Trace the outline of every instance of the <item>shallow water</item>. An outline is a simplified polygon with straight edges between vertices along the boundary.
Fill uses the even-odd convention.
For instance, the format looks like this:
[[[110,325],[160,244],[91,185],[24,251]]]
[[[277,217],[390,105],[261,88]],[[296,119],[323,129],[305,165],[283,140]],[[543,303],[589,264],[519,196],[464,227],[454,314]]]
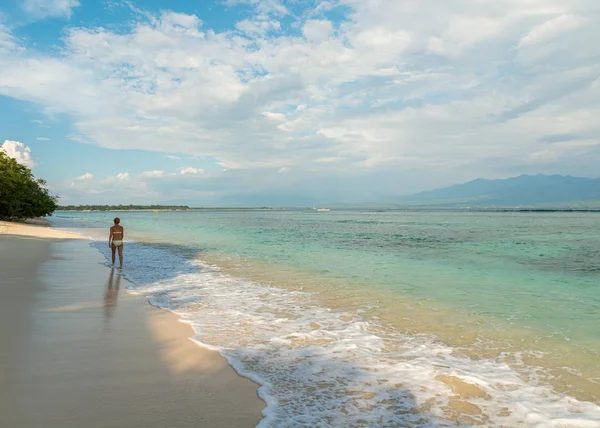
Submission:
[[[592,213],[351,212],[347,211],[320,213],[312,211],[204,211],[200,212],[119,212],[128,239],[124,274],[136,284],[135,291],[147,295],[151,302],[179,313],[197,331],[196,340],[220,350],[240,372],[262,383],[261,394],[269,403],[264,425],[361,426],[484,424],[510,426],[600,426],[600,330],[597,323],[600,318],[600,215]],[[105,233],[94,228],[110,225],[114,213],[58,213],[54,220],[59,227],[74,228],[102,239],[96,246],[106,254]]]

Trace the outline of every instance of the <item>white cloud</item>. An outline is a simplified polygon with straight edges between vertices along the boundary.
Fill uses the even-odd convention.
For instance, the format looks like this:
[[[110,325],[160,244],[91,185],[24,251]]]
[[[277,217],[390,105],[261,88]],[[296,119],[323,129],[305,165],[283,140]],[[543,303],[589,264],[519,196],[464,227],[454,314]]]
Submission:
[[[551,145],[546,149],[533,153],[529,157],[533,160],[554,160],[562,158],[568,155],[584,156],[588,154],[600,145],[600,141],[596,140],[584,140],[580,141],[557,142]]]
[[[74,177],[70,182],[70,183],[68,187],[71,189],[77,188],[82,189],[88,189],[90,185],[90,184],[94,177],[92,173],[86,173],[80,176],[76,177]],[[93,191],[91,188],[92,192],[93,194]]]
[[[279,113],[274,113],[266,111],[267,112],[263,112],[263,115],[268,118],[274,120],[285,120],[286,118],[287,117],[283,114]]]
[[[82,181],[89,180],[93,179],[93,174],[89,173],[86,173],[80,176],[75,178],[74,180]]]
[[[60,194],[62,203],[86,203],[90,202],[105,203],[123,203],[146,202],[150,199],[159,197],[158,193],[154,191],[148,183],[148,179],[157,176],[158,171],[150,171],[133,176],[128,173],[123,173],[98,179],[94,179],[94,175],[90,173],[86,173],[81,176],[70,179],[58,186],[57,190]]]
[[[264,35],[270,31],[279,31],[281,28],[280,22],[275,20],[254,20],[254,21],[246,19],[237,23],[236,28],[246,34],[251,36],[254,35]]]
[[[36,140],[39,141],[50,141],[50,139],[45,137],[37,137]]]
[[[180,173],[184,175],[189,174],[203,174],[204,172],[204,170],[203,169],[199,169],[192,167],[188,166],[180,169]]]
[[[224,0],[223,3],[228,6],[233,6],[243,4],[253,5],[259,15],[268,14],[273,14],[277,15],[282,16],[289,14],[288,10],[283,4],[280,0]]]
[[[146,171],[136,175],[122,173],[97,179],[89,173],[68,180],[59,185],[57,189],[61,196],[61,200],[65,203],[85,203],[89,202],[104,203],[159,203],[168,201],[173,198],[215,194],[215,182],[203,185],[210,190],[203,191],[197,190],[197,173],[207,177],[200,169],[194,169],[195,173],[191,171],[184,174],[180,173],[170,173],[162,171]],[[224,182],[223,177],[218,175],[211,178],[218,182]]]
[[[162,33],[166,34],[170,34],[170,33],[182,35],[188,37],[201,38],[205,35],[199,29],[203,22],[197,17],[198,16],[166,11],[161,14],[160,18],[157,22],[158,27]]]
[[[153,170],[151,171],[146,171],[141,173],[140,176],[143,177],[162,177],[165,175],[164,171],[160,170]]]
[[[311,11],[309,11],[308,15],[311,16],[316,16],[328,11],[332,9],[336,6],[334,3],[324,0],[326,1],[322,1]]]
[[[0,56],[0,94],[38,104],[45,114],[66,114],[74,121],[74,139],[114,149],[135,149],[213,158],[227,171],[217,178],[205,173],[203,179],[230,184],[225,177],[236,177],[233,186],[258,182],[270,188],[313,177],[341,177],[355,189],[368,182],[379,190],[382,182],[394,182],[394,192],[410,192],[482,176],[505,176],[528,172],[596,174],[600,151],[595,145],[576,149],[550,148],[546,140],[554,135],[572,135],[575,141],[592,141],[600,137],[600,85],[594,83],[600,73],[600,48],[589,40],[600,38],[600,4],[594,0],[507,0],[503,2],[466,2],[462,0],[422,0],[417,8],[414,2],[346,0],[321,2],[319,6],[296,13],[306,2],[295,3],[293,15],[279,0],[229,0],[226,5],[250,4],[255,11],[228,31],[215,32],[193,15],[164,12],[141,19],[128,29],[69,27],[60,56],[36,50],[5,31],[6,54]],[[322,12],[340,5],[348,12],[343,21],[324,21]],[[189,166],[178,171],[177,177],[199,174],[201,170]],[[266,177],[285,170],[278,183],[270,184]],[[146,180],[165,183],[175,179],[168,173],[159,180]],[[287,21],[294,20],[295,33],[287,33]],[[551,149],[556,156],[534,156]],[[328,190],[333,194],[339,190],[332,184]]]
[[[15,39],[8,29],[0,22],[0,53],[7,53],[13,51],[17,49],[17,44]]]
[[[49,17],[61,17],[70,18],[73,12],[73,9],[79,6],[80,2],[77,0],[24,0],[22,5],[24,10],[31,16],[36,19],[43,19]]]
[[[49,126],[45,124],[42,120],[33,120],[32,123],[33,123],[39,127],[44,128],[49,128]]]
[[[562,15],[535,27],[521,39],[518,45],[520,47],[531,45],[547,41],[552,38],[556,37],[562,33],[576,29],[581,25],[581,20],[573,15]]]
[[[329,38],[333,32],[333,26],[331,22],[327,20],[308,20],[304,25],[302,29],[303,34],[308,40],[320,42]]]
[[[13,158],[22,165],[32,168],[37,165],[32,158],[31,153],[31,149],[23,143],[17,141],[5,140],[5,141],[0,148],[4,150],[9,157]]]

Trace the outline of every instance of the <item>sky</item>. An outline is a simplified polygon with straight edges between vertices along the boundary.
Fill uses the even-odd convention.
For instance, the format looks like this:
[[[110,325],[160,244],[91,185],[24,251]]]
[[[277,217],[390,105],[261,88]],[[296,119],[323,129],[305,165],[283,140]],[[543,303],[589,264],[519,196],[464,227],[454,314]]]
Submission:
[[[0,6],[0,144],[11,155],[45,179],[62,204],[109,203],[183,203],[193,206],[301,206],[314,204],[391,202],[403,195],[480,178],[505,178],[522,174],[561,174],[597,178],[600,174],[600,6],[599,0],[64,0],[3,0]]]

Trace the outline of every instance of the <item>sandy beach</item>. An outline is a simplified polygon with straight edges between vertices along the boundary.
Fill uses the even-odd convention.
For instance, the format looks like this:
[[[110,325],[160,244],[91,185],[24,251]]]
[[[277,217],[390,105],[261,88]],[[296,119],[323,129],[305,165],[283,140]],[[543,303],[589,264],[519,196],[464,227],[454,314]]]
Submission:
[[[53,228],[51,228],[52,223],[45,219],[31,219],[24,222],[14,222],[0,221],[0,236],[7,235],[45,239],[85,239],[85,238],[77,234]]]
[[[256,384],[238,375],[218,353],[201,347],[189,340],[193,329],[178,321],[175,315],[149,305],[144,297],[131,295],[124,290],[128,284],[115,270],[103,266],[103,256],[76,235],[48,228],[46,224],[19,224],[0,222],[0,285],[2,292],[0,308],[0,424],[3,428],[126,427],[251,427],[259,423],[264,403],[258,397]]]

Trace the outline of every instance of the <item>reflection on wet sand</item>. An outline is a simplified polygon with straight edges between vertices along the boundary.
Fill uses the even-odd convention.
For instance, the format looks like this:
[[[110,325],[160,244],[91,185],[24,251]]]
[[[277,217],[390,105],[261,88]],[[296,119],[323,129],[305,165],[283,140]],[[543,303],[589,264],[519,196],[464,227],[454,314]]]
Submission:
[[[218,353],[215,351],[207,350],[188,338],[195,333],[189,324],[180,322],[174,317],[172,313],[165,311],[153,312],[147,321],[148,328],[160,352],[161,358],[173,375],[180,375],[184,376],[193,372],[204,377],[217,372],[221,372],[228,367],[226,360],[219,358],[208,358],[206,353]],[[189,340],[181,340],[184,336]]]
[[[105,317],[107,321],[111,318],[116,308],[118,296],[120,288],[121,276],[117,274],[115,280],[115,268],[112,268],[110,274],[104,296],[104,309]]]

